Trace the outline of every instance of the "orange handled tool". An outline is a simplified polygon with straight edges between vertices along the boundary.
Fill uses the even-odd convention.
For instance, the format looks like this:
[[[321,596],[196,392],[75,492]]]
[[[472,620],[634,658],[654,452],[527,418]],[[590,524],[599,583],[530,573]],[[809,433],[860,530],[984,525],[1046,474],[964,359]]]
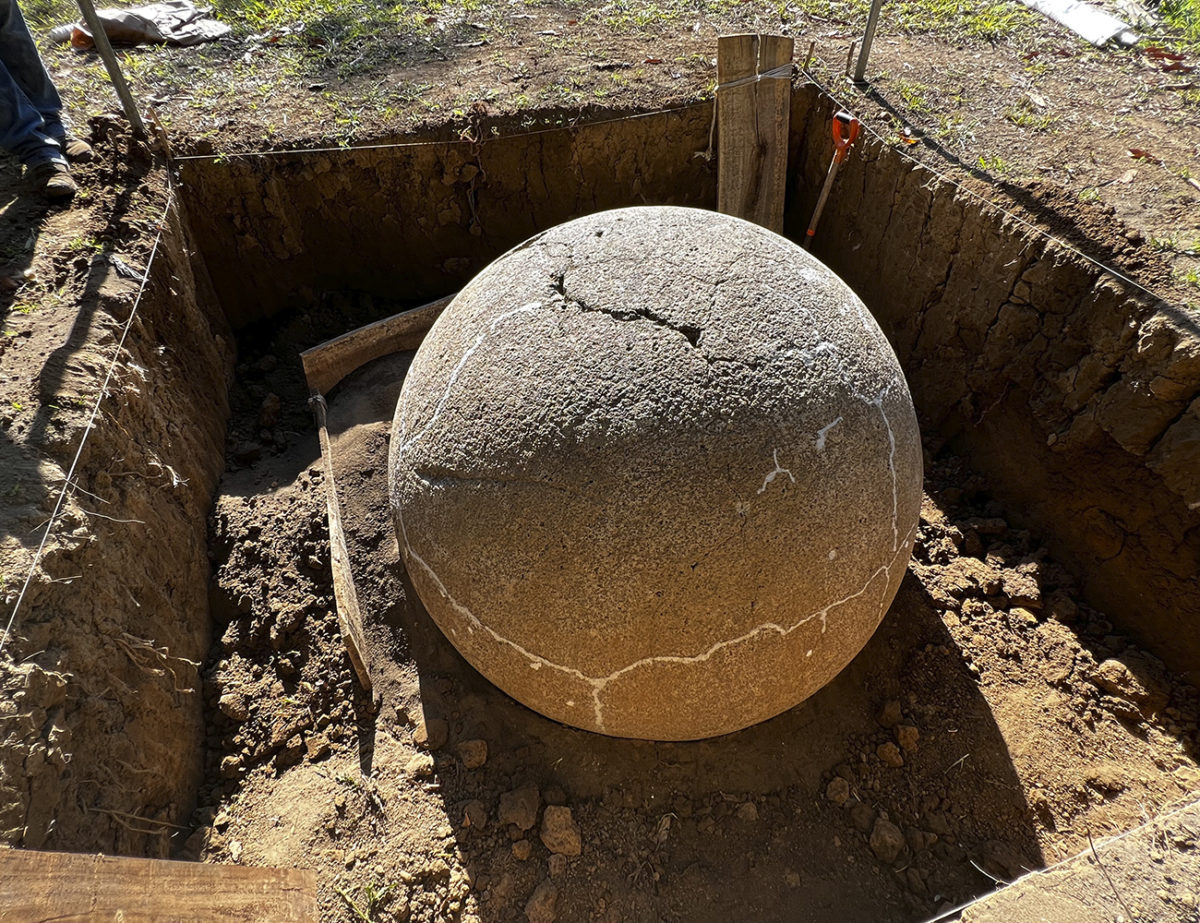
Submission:
[[[860,122],[848,112],[840,111],[834,117],[832,125],[832,133],[834,148],[834,154],[822,189],[803,243],[805,249],[811,249],[811,242],[839,166],[846,158],[860,131]]]

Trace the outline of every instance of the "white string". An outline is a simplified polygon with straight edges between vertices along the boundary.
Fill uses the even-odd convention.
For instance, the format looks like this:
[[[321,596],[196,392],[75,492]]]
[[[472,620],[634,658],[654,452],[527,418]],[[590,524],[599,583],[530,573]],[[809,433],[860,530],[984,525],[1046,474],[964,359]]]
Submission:
[[[765,79],[791,79],[792,62],[788,62],[768,71],[719,84],[715,88],[715,92],[734,88],[758,82]]]
[[[950,176],[916,158],[903,149],[889,144],[886,138],[862,120],[858,119],[861,126],[886,148],[894,151],[914,164],[928,171],[947,184],[994,209],[1038,235],[1051,241],[1091,263],[1110,275],[1143,292],[1159,302],[1170,304],[1168,300],[1146,286],[1084,252],[1077,247],[1049,233],[1032,222],[1008,210],[975,191],[963,185]],[[851,109],[826,86],[813,77],[809,71],[801,69],[803,76],[842,110],[857,118]]]
[[[116,367],[148,281],[153,263],[173,200],[175,190],[168,184],[168,197],[158,229],[133,306],[122,330],[121,336],[116,346],[102,386],[99,391],[87,423],[83,430],[78,447],[50,518],[47,522],[38,548],[0,640],[1,655],[10,636],[16,617],[41,560],[50,534],[63,506],[67,494],[72,485],[75,472],[88,436],[92,429]]]
[[[1145,830],[1158,823],[1167,821],[1181,813],[1199,805],[1200,801],[1193,801],[1184,804],[1164,814],[1159,815],[1142,824],[1094,844],[1089,848],[1044,868],[1031,871],[1005,886],[1010,887],[1018,882],[1039,877],[1076,860],[1094,850],[1098,852],[1135,833]],[[1004,889],[994,889],[986,894],[940,913],[928,919],[923,923],[936,923],[956,916],[966,909],[1000,893]]]
[[[367,151],[413,148],[484,144],[516,138],[524,138],[563,130],[563,126],[559,125],[511,135],[484,137],[477,139],[462,138],[449,141],[430,141],[396,142],[351,146],[300,148],[258,151],[184,155],[171,157],[172,162],[199,160],[219,161],[237,158],[265,157],[304,154],[332,153],[349,154]],[[646,112],[623,115],[597,121],[571,122],[567,128],[587,128],[620,122],[649,118],[686,112],[709,104],[705,102],[698,102]]]

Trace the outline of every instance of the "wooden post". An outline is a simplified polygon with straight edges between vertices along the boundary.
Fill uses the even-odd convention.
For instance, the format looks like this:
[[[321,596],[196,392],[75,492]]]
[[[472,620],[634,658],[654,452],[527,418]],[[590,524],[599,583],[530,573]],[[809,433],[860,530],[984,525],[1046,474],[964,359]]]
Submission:
[[[718,41],[718,86],[717,97],[718,139],[718,208],[720,212],[755,222],[782,234],[784,208],[791,90],[790,69],[781,76],[762,79],[756,77],[790,65],[794,50],[793,38],[773,35],[741,34],[720,37]]]
[[[115,91],[121,102],[134,134],[140,140],[149,140],[146,128],[128,85],[125,80],[118,61],[92,0],[77,0],[78,5],[92,35],[95,46],[107,70]]]
[[[0,847],[0,921],[124,921],[128,923],[178,923],[221,920],[230,923],[317,923],[316,873],[305,870],[249,867],[9,849]]]

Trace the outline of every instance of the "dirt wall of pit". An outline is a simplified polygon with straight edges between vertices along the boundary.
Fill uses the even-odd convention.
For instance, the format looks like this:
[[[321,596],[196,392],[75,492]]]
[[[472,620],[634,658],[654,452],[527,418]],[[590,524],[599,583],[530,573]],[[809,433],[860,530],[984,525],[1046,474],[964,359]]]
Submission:
[[[705,105],[650,116],[492,138],[490,129],[478,125],[470,132],[486,141],[416,142],[406,146],[257,157],[205,158],[181,161],[180,174],[203,252],[222,255],[209,261],[213,280],[235,327],[312,300],[321,292],[355,289],[390,298],[432,299],[458,289],[492,259],[541,230],[587,213],[635,204],[670,204],[706,207],[716,200],[715,161],[705,160],[712,108]]]
[[[966,456],[1007,510],[1010,520],[1041,534],[1053,554],[1078,572],[1087,598],[1178,670],[1200,676],[1200,392],[1200,332],[1195,315],[1159,300],[938,177],[866,136],[841,171],[813,251],[851,284],[877,317],[901,359],[928,437]],[[793,109],[793,186],[788,219],[789,234],[802,235],[833,150],[826,133],[834,110],[817,93],[797,93]]]
[[[967,456],[1017,522],[1044,536],[1054,554],[1079,572],[1088,598],[1179,670],[1195,671],[1200,663],[1200,477],[1200,341],[1193,318],[1147,295],[865,137],[842,171],[817,236],[816,252],[858,291],[884,327],[906,370],[928,438]],[[636,204],[716,205],[715,161],[710,159],[712,106],[699,105],[666,113],[506,137],[512,126],[474,126],[467,140],[337,152],[185,160],[180,166],[184,189],[220,296],[235,327],[313,299],[321,292],[351,288],[393,298],[429,299],[459,288],[490,260],[537,231],[588,212]],[[828,125],[833,109],[808,87],[793,94],[788,234],[801,238],[831,157]]]
[[[202,264],[194,263],[184,213],[173,206],[112,382],[79,461],[76,490],[57,521],[0,666],[0,842],[19,847],[166,856],[174,833],[188,822],[201,778],[204,732],[198,665],[209,648],[207,517],[222,462],[234,344]],[[94,260],[78,310],[91,324],[79,348],[49,361],[64,363],[62,387],[42,397],[45,405],[65,403],[64,393],[97,394],[139,286],[100,257]],[[47,489],[25,525],[11,532],[30,536],[16,553],[26,571],[51,510],[88,416],[81,410],[73,427],[39,444]]]

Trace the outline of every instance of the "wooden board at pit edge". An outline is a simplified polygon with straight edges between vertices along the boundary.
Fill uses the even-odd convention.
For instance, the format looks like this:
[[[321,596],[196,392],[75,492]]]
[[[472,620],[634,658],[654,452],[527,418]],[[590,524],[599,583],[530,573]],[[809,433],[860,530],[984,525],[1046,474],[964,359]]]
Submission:
[[[314,870],[265,868],[0,848],[0,923],[24,923],[34,920],[106,921],[121,920],[128,923],[312,923],[319,921]]]
[[[346,376],[368,362],[404,349],[415,349],[431,326],[454,298],[450,295],[418,308],[403,312],[348,332],[304,351],[300,355],[310,389],[325,395]]]

